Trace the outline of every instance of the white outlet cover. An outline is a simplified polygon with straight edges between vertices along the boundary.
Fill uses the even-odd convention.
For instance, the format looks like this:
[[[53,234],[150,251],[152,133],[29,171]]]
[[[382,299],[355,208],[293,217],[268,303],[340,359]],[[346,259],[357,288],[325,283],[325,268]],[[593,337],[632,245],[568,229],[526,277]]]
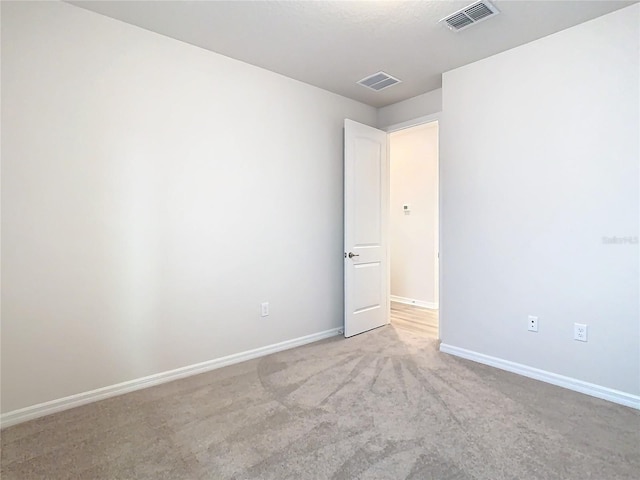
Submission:
[[[585,324],[581,324],[575,323],[574,326],[574,340],[585,342],[589,341],[588,340],[588,326]]]
[[[531,316],[528,316],[528,331],[537,332],[538,332],[538,317],[529,315]]]

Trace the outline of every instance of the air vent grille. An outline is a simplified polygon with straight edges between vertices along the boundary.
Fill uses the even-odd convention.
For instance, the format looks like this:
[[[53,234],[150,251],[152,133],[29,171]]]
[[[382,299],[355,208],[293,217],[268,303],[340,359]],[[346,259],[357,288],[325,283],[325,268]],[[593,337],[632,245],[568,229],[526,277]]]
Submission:
[[[374,74],[368,76],[357,82],[359,84],[372,90],[379,91],[401,82],[402,81],[386,73],[381,71]]]
[[[440,22],[444,22],[448,27],[450,29],[454,31],[460,31],[500,13],[495,6],[486,0],[481,0],[483,1],[476,2],[460,10],[447,17],[443,18]]]

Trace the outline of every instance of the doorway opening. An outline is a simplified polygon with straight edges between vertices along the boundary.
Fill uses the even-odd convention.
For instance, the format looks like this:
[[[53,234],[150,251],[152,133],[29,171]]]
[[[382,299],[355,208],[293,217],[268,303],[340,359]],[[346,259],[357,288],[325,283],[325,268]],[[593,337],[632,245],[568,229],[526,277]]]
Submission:
[[[439,324],[439,219],[438,172],[439,166],[438,135],[439,125],[437,120],[389,133],[390,168],[389,238],[390,260],[390,322],[397,328],[436,339],[440,339]]]

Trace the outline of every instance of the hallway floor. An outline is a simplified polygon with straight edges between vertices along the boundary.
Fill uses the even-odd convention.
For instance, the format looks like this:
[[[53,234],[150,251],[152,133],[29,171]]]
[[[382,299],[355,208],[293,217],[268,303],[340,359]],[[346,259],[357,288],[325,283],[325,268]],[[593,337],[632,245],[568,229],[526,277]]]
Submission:
[[[424,308],[391,301],[391,322],[395,327],[415,333],[423,335],[430,338],[438,339],[438,310]]]

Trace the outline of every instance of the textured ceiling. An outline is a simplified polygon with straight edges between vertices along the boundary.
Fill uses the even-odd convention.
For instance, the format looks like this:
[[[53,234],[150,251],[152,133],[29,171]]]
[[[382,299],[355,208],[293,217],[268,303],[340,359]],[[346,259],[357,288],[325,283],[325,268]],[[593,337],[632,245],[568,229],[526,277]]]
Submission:
[[[440,87],[442,73],[622,8],[638,1],[562,1],[527,1],[499,0],[493,1],[502,14],[456,34],[437,22],[441,19],[473,1],[435,1],[78,1],[68,2],[81,7],[290,77],[377,107],[388,105]],[[402,80],[400,84],[376,93],[356,84],[359,79],[382,70]]]

